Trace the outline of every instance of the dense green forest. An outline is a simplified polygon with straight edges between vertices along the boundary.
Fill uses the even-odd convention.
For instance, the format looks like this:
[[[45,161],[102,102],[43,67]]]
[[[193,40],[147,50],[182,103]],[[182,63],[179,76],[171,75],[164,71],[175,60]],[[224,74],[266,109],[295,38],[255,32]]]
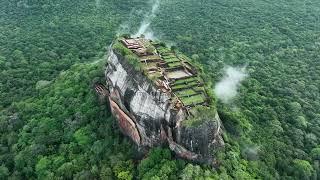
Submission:
[[[161,0],[159,8],[150,26],[156,37],[175,46],[181,51],[201,63],[214,84],[222,78],[224,66],[246,66],[249,76],[243,83],[236,99],[230,104],[218,103],[218,107],[226,132],[224,136],[226,143],[224,150],[215,154],[221,165],[217,168],[197,165],[178,159],[166,148],[153,148],[141,161],[141,155],[130,141],[121,134],[104,101],[98,98],[91,88],[95,82],[103,82],[106,49],[118,33],[135,33],[146,13],[150,11],[152,3],[141,0],[101,0],[89,1],[15,0],[7,1],[1,0],[0,6],[0,179],[250,179],[319,179],[320,173],[320,1],[314,0],[240,0]]]

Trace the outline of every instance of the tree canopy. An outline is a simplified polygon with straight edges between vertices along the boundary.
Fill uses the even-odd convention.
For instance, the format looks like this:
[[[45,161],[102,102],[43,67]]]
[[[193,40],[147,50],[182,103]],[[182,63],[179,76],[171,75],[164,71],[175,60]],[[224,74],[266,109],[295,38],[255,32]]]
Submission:
[[[223,136],[226,143],[223,151],[212,152],[220,166],[214,169],[208,166],[192,164],[176,158],[167,148],[154,148],[147,155],[142,157],[133,144],[121,134],[105,102],[96,97],[92,87],[95,82],[104,82],[103,72],[106,50],[116,35],[120,33],[133,34],[137,32],[147,12],[151,11],[152,2],[140,0],[127,1],[123,0],[69,1],[11,0],[13,1],[0,1],[0,179],[170,179],[315,179],[320,176],[319,166],[320,154],[320,75],[320,2],[316,0],[301,1],[297,0],[244,0],[240,1],[202,0],[161,0],[159,9],[150,21],[150,27],[153,31],[153,35],[202,64],[204,72],[209,76],[206,80],[216,84],[223,76],[224,66],[245,66],[249,76],[241,85],[237,97],[229,104],[218,103],[218,110],[224,125],[225,132]]]

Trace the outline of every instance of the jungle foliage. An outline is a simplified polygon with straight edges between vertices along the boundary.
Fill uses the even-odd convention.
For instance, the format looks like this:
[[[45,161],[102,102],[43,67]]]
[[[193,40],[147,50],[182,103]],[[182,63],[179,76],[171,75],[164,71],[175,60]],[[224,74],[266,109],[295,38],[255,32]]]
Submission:
[[[223,75],[223,69],[225,65],[240,66],[246,65],[249,76],[241,87],[238,97],[230,104],[218,103],[218,110],[226,130],[224,137],[226,142],[225,151],[213,152],[220,164],[219,168],[214,169],[189,163],[175,158],[168,149],[156,148],[152,150],[141,161],[132,143],[122,136],[108,110],[106,103],[95,96],[91,86],[98,81],[103,81],[104,56],[107,47],[118,33],[135,33],[150,5],[148,1],[138,0],[127,1],[123,0],[69,1],[12,0],[0,2],[0,179],[173,179],[254,179],[316,179],[320,177],[319,163],[320,157],[320,112],[320,1],[314,0],[303,1],[295,0],[231,0],[227,1],[215,0],[161,0],[159,10],[152,22],[151,27],[158,38],[172,45],[202,65],[204,71],[209,77],[205,79],[215,84]]]

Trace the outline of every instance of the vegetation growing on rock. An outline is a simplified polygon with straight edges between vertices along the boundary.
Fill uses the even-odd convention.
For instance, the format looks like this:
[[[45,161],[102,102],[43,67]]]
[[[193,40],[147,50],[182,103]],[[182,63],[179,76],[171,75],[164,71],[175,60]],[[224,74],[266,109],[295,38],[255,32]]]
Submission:
[[[228,1],[208,0],[199,1],[189,0],[162,0],[159,11],[152,22],[151,27],[159,38],[172,44],[180,51],[202,64],[205,74],[210,77],[204,80],[215,84],[222,76],[224,65],[246,65],[250,76],[241,87],[238,97],[232,102],[231,106],[218,103],[218,110],[227,131],[226,151],[217,154],[220,165],[215,171],[207,167],[188,164],[171,156],[166,150],[156,149],[141,161],[135,161],[132,145],[123,138],[111,119],[106,120],[111,114],[98,106],[96,98],[90,89],[91,79],[101,75],[89,64],[105,55],[105,46],[109,45],[116,34],[124,28],[129,27],[134,34],[149,6],[148,2],[143,0],[76,1],[21,1],[0,1],[0,137],[1,141],[0,158],[0,179],[68,178],[132,179],[132,177],[174,179],[178,177],[189,179],[201,178],[242,179],[309,179],[319,177],[319,157],[320,131],[319,58],[319,9],[320,5],[318,0],[301,1],[257,0]],[[252,146],[258,146],[257,160],[250,160],[244,150]],[[37,90],[35,85],[40,81],[50,81],[50,84]],[[70,67],[76,63],[85,63],[74,67]],[[62,128],[71,127],[72,131]]]

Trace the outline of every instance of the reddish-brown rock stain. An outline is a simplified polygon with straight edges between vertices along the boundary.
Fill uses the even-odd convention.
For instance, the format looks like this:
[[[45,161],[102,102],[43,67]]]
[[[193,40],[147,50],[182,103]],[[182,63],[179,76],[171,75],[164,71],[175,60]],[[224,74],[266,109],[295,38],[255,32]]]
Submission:
[[[139,133],[134,122],[133,121],[126,113],[122,111],[118,105],[114,101],[109,98],[110,104],[111,109],[113,114],[116,118],[118,121],[119,125],[123,132],[133,139],[134,142],[139,146],[141,141]]]

